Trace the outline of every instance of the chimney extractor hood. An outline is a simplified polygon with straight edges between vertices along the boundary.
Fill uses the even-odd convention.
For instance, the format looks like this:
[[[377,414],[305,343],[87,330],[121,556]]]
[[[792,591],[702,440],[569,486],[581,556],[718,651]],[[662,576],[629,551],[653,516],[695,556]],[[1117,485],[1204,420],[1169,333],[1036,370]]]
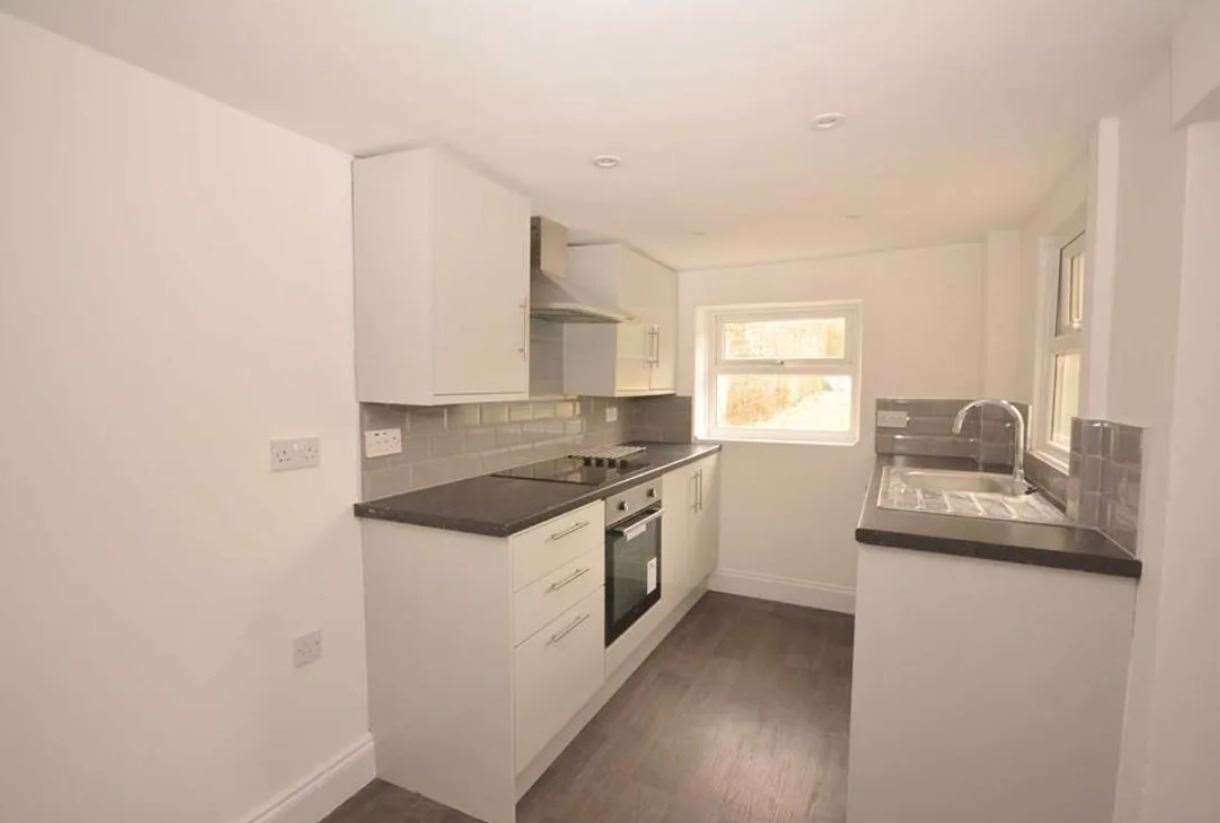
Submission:
[[[541,217],[532,217],[531,222],[531,282],[530,313],[532,317],[566,323],[617,323],[632,319],[630,314],[616,307],[600,304],[584,294],[578,285],[566,281],[567,253],[567,231],[562,225]]]

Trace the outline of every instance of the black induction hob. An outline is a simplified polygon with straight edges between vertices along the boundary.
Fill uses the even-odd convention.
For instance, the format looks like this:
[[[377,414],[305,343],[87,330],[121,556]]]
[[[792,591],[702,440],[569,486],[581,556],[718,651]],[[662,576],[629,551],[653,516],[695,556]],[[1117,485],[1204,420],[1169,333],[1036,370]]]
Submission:
[[[596,486],[623,479],[650,467],[651,463],[648,459],[646,453],[639,453],[630,460],[621,460],[616,466],[590,465],[584,460],[577,458],[562,458],[525,465],[493,473],[491,476],[575,484],[590,486]]]

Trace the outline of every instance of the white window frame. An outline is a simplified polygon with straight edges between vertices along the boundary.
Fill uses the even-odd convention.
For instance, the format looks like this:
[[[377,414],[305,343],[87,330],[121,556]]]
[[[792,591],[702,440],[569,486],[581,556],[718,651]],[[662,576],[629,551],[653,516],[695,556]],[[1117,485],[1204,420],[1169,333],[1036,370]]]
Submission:
[[[1091,276],[1091,261],[1083,221],[1057,236],[1045,239],[1043,243],[1043,296],[1039,319],[1039,344],[1037,348],[1036,378],[1037,377],[1033,433],[1033,451],[1046,460],[1065,470],[1069,467],[1070,448],[1054,442],[1052,436],[1055,397],[1056,357],[1065,354],[1079,353],[1083,370],[1085,353],[1085,329],[1059,334],[1058,329],[1062,283],[1063,253],[1076,242],[1084,243],[1085,259],[1085,298],[1089,294],[1088,280]],[[1081,308],[1087,324],[1088,312],[1086,306]],[[1078,396],[1078,409],[1084,398]]]
[[[754,304],[698,307],[697,314],[695,424],[697,438],[702,440],[835,445],[853,445],[859,442],[862,373],[862,305],[860,300],[812,303]],[[852,409],[850,429],[846,432],[754,429],[720,426],[717,420],[717,375],[732,374],[845,375],[852,379]],[[726,322],[755,322],[798,318],[845,318],[844,354],[842,358],[806,358],[777,361],[755,360],[733,360],[722,357],[722,329]]]

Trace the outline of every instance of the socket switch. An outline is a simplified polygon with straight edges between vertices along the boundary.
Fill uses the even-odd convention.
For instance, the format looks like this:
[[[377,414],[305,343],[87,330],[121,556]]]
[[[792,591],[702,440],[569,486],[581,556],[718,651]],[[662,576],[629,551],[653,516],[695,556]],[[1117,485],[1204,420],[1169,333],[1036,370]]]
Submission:
[[[296,638],[293,644],[293,666],[299,668],[314,662],[322,656],[322,633],[320,629]]]
[[[605,409],[605,422],[615,422],[618,417],[617,407],[610,406]]]
[[[396,427],[386,429],[372,430],[364,432],[364,439],[365,457],[370,458],[402,453],[402,431]]]
[[[270,465],[272,471],[285,471],[315,467],[320,463],[320,442],[318,437],[305,437],[292,439],[272,439],[270,447]]]

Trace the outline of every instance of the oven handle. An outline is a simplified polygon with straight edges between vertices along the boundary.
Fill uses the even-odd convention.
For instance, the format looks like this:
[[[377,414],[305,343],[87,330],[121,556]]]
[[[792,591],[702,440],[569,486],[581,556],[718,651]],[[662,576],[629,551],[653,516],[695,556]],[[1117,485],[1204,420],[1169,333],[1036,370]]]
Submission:
[[[640,534],[639,527],[645,526],[651,522],[660,518],[664,514],[664,509],[657,509],[652,513],[638,519],[628,525],[615,526],[607,531],[617,535],[626,536],[629,540]]]

